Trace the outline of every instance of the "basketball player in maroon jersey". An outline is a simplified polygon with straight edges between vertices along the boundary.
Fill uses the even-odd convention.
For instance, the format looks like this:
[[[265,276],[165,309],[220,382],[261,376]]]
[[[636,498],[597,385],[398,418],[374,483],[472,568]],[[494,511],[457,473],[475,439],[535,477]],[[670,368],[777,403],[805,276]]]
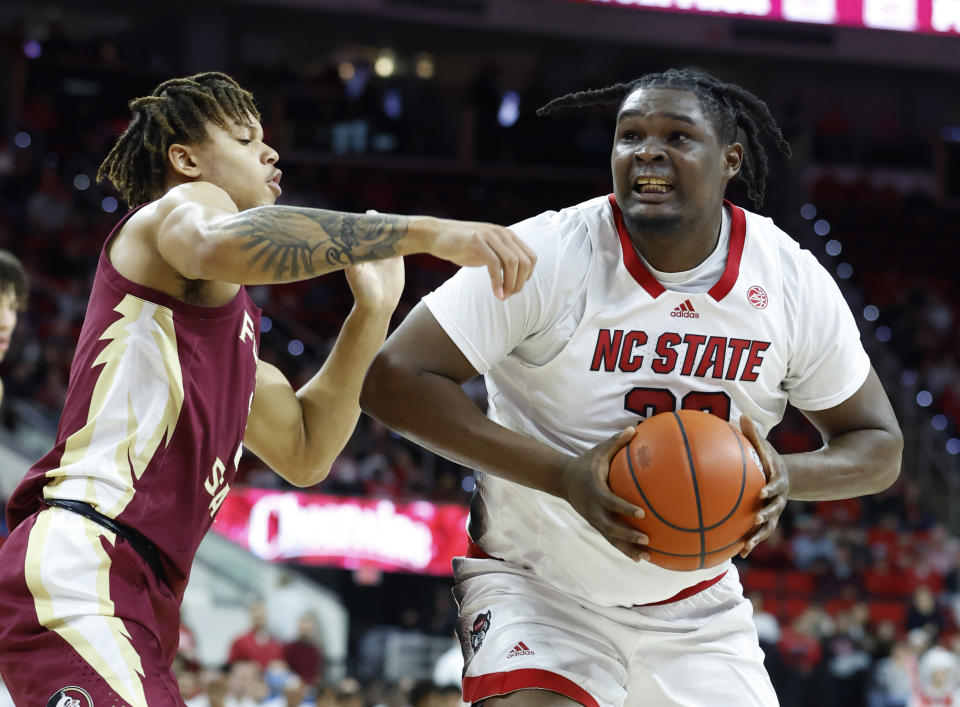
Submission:
[[[244,444],[292,484],[305,487],[322,481],[355,427],[362,374],[383,339],[403,285],[402,254],[425,251],[463,265],[486,266],[496,296],[504,299],[521,288],[533,268],[533,254],[507,229],[488,224],[375,214],[363,215],[272,205],[281,192],[277,153],[265,143],[253,97],[224,74],[208,73],[162,83],[152,94],[131,102],[132,120],[102,165],[100,176],[113,182],[134,209],[119,223],[104,245],[75,356],[55,448],[29,471],[8,502],[7,515],[12,532],[0,555],[0,672],[17,705],[55,704],[64,694],[87,694],[92,705],[183,705],[171,667],[178,644],[179,608],[194,554],[228,492]],[[300,280],[344,268],[356,301],[324,366],[305,386],[296,391],[277,368],[258,359],[260,313],[242,285]]]
[[[18,313],[24,310],[28,291],[27,277],[22,265],[14,255],[5,250],[0,250],[0,362],[3,361],[11,345],[12,337],[18,318]],[[2,403],[4,391],[3,382],[0,378],[0,403]]]
[[[545,108],[618,105],[611,160],[614,193],[533,217],[513,227],[539,255],[536,271],[522,293],[506,302],[493,301],[470,271],[462,270],[417,306],[389,339],[369,370],[363,391],[363,408],[392,428],[479,473],[470,518],[469,556],[454,560],[466,699],[486,706],[583,707],[771,707],[778,702],[764,665],[750,611],[732,563],[677,573],[646,562],[649,539],[619,519],[642,511],[613,495],[607,483],[610,460],[644,417],[681,408],[708,411],[739,426],[760,454],[769,483],[744,555],[772,532],[788,499],[832,500],[874,493],[892,484],[899,472],[902,436],[888,399],[860,342],[857,326],[829,272],[769,220],[723,201],[728,182],[739,174],[756,204],[762,202],[767,166],[763,137],[787,149],[767,106],[746,90],[695,70],[669,70],[626,83],[560,97]],[[764,438],[790,403],[802,411],[821,432],[825,445],[817,451],[780,456]],[[484,417],[460,387],[480,372],[486,377],[489,411]]]

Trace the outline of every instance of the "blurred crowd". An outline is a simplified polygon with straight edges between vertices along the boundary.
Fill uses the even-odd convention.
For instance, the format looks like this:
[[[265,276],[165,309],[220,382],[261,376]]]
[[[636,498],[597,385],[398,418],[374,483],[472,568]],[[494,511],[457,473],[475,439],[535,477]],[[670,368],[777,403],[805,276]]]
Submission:
[[[350,79],[328,67],[294,77],[280,71],[253,73],[249,82],[264,108],[265,137],[279,149],[285,174],[283,202],[356,211],[423,213],[508,223],[606,191],[610,116],[589,111],[537,124],[529,108],[557,94],[548,84],[523,97],[524,109],[511,121],[506,92],[517,82],[492,66],[479,68],[469,87],[458,94],[411,78],[386,82],[358,63]],[[771,675],[784,707],[910,707],[945,704],[956,687],[960,600],[960,543],[923,508],[916,485],[905,479],[881,496],[823,504],[791,503],[777,532],[741,564],[742,581],[751,599]],[[95,183],[96,167],[125,118],[105,96],[88,92],[90,81],[129,99],[166,76],[132,76],[116,62],[116,47],[102,46],[99,61],[84,69],[86,86],[60,84],[57,64],[33,67],[10,134],[0,137],[0,246],[19,255],[31,276],[31,301],[0,371],[8,399],[0,410],[0,425],[13,433],[25,422],[17,406],[29,405],[53,431],[66,390],[69,366],[101,244],[124,210],[109,189]],[[890,344],[945,419],[944,429],[956,435],[960,429],[960,305],[955,258],[930,258],[928,253],[960,237],[960,222],[933,201],[927,184],[917,194],[838,170],[812,181],[810,197],[855,268],[855,281],[878,312],[872,320],[888,328]],[[383,636],[358,620],[348,678],[333,680],[310,617],[302,617],[299,638],[286,644],[272,637],[252,605],[249,630],[239,633],[223,666],[199,665],[192,654],[190,628],[184,627],[176,669],[184,699],[193,707],[272,705],[443,707],[460,704],[457,687],[437,681],[387,684],[361,656]],[[466,503],[474,486],[470,472],[408,443],[364,417],[321,491],[366,496],[414,497]],[[261,356],[286,372],[295,385],[307,381],[329,350],[352,299],[340,275],[285,286],[250,288],[264,315]],[[811,162],[931,169],[932,151],[888,126],[857,152],[850,122],[829,110],[805,143]],[[394,322],[453,271],[448,265],[425,256],[407,259],[407,287]],[[397,620],[406,629],[450,638],[454,608],[448,591],[415,618]],[[795,414],[773,432],[774,445],[783,452],[815,448],[820,438]],[[253,457],[245,457],[237,482],[279,488],[283,482]],[[476,381],[470,391],[479,406],[485,404],[484,386]],[[367,164],[363,160],[388,154],[408,160]],[[805,142],[785,127],[800,153]]]
[[[910,707],[927,703],[910,701],[919,658],[931,647],[960,651],[960,543],[922,507],[916,485],[903,477],[894,487],[876,496],[832,502],[790,503],[776,532],[740,564],[742,584],[755,609],[755,619],[769,670],[784,707],[800,707],[805,705],[883,707]]]
[[[250,604],[248,629],[233,639],[227,659],[221,667],[202,666],[195,658],[195,639],[187,626],[181,626],[180,650],[174,666],[182,697],[189,707],[460,707],[459,671],[463,660],[450,671],[441,662],[430,679],[416,680],[412,678],[391,683],[377,678],[359,680],[353,677],[331,680],[322,644],[318,637],[316,620],[310,613],[300,617],[296,638],[285,643],[273,635],[268,627],[267,614],[263,603]]]
[[[916,402],[945,417],[937,426],[953,437],[960,435],[960,327],[960,289],[957,285],[957,264],[960,260],[956,245],[960,240],[960,222],[952,212],[935,202],[930,183],[871,179],[865,172],[848,175],[826,174],[817,179],[810,197],[819,210],[817,216],[830,225],[825,238],[836,238],[843,248],[842,259],[855,264],[854,275],[870,311],[858,313],[881,328],[877,336],[895,351],[905,370],[902,382],[928,394]],[[936,253],[954,254],[946,257],[931,257]]]

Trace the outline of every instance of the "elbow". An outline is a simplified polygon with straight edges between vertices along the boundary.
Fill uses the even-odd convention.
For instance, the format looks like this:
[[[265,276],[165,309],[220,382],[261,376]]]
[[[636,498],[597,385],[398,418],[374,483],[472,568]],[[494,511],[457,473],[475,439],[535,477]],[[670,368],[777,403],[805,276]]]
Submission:
[[[895,483],[900,475],[904,442],[902,433],[898,427],[886,431],[885,439],[877,444],[877,453],[879,462],[876,477],[877,487],[875,492],[880,492],[887,489]]]
[[[319,464],[314,460],[292,460],[280,468],[275,470],[285,481],[298,488],[307,488],[322,482],[329,475],[333,462]]]
[[[308,488],[320,483],[326,479],[330,471],[330,465],[319,467],[302,467],[298,468],[295,474],[285,477],[287,481],[297,488]]]

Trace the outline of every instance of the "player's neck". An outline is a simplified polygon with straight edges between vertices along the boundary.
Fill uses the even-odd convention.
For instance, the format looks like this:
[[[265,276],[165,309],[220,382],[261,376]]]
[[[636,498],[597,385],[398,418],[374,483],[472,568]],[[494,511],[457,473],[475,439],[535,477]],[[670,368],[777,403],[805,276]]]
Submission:
[[[640,254],[655,269],[662,272],[682,272],[694,269],[708,258],[718,245],[722,222],[722,210],[717,210],[712,216],[688,221],[681,221],[667,229],[645,227],[640,224],[626,224],[632,241]]]

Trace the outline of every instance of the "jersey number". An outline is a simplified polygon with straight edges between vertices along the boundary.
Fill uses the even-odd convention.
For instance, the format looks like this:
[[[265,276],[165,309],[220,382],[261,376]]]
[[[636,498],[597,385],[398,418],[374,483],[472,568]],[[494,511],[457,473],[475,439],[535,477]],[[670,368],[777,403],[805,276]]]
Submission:
[[[624,408],[644,418],[649,418],[658,413],[675,411],[677,407],[677,398],[673,392],[665,388],[634,387],[625,396]],[[719,391],[709,392],[691,391],[682,398],[680,408],[684,410],[700,410],[708,412],[724,420],[729,421],[731,409],[731,399],[725,392]]]

